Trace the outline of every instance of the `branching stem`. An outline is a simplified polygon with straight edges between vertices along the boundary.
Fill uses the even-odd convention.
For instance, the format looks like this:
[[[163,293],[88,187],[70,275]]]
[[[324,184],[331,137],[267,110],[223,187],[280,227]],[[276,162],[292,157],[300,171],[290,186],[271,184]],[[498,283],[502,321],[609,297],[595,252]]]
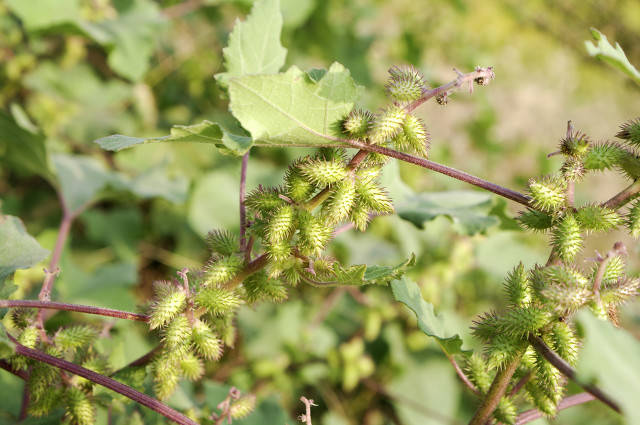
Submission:
[[[565,398],[560,401],[557,408],[558,411],[594,400],[596,400],[594,396],[586,392],[576,394]],[[527,423],[531,422],[544,416],[543,413],[536,409],[531,409],[520,414],[517,418],[515,424],[518,425],[523,425]]]
[[[0,308],[13,308],[17,307],[59,310],[70,311],[84,313],[130,320],[146,322],[149,320],[149,316],[142,314],[106,308],[97,307],[64,303],[47,301],[29,300],[0,300]]]
[[[640,194],[640,179],[634,182],[629,186],[608,200],[602,203],[601,206],[607,207],[613,209],[617,209],[623,206],[635,198]]]
[[[618,413],[621,413],[621,410],[617,403],[596,386],[580,382],[577,378],[577,373],[569,364],[550,348],[545,344],[543,340],[539,337],[531,335],[529,341],[539,354],[540,354],[565,376],[572,380],[586,391]]]
[[[40,351],[28,348],[20,344],[12,337],[8,335],[15,344],[15,350],[17,354],[45,363],[60,369],[85,378],[97,384],[112,390],[138,403],[155,411],[178,424],[185,425],[197,425],[197,423],[175,410],[155,399],[115,380],[75,364],[59,358],[51,356]]]

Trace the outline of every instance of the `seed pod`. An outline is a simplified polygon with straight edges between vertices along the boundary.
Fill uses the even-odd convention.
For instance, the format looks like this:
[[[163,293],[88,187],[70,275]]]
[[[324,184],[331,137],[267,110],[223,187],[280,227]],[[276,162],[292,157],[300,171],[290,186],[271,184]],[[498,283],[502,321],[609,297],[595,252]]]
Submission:
[[[356,199],[354,206],[351,212],[350,219],[353,223],[356,229],[360,231],[365,231],[368,225],[370,219],[369,212],[369,207],[360,199]]]
[[[315,185],[306,178],[302,173],[299,167],[300,161],[295,161],[287,170],[285,177],[285,187],[287,196],[295,202],[300,203],[306,201],[315,189]]]
[[[273,263],[281,263],[287,260],[291,255],[291,245],[289,241],[284,240],[279,242],[274,243],[270,243],[264,247],[269,259]]]
[[[168,349],[175,349],[186,344],[191,336],[191,327],[186,315],[179,315],[172,320],[167,326],[164,331],[164,337],[163,339],[164,343]]]
[[[606,231],[616,227],[622,223],[622,218],[613,210],[609,208],[596,205],[589,205],[579,209],[576,214],[576,218],[581,227],[589,232],[594,231]]]
[[[265,215],[267,215],[271,212],[285,203],[286,202],[279,197],[279,192],[274,189],[267,189],[260,187],[258,189],[254,190],[246,196],[245,203],[246,207],[251,211]]]
[[[350,113],[344,120],[342,123],[342,128],[344,133],[349,136],[358,139],[362,139],[366,137],[374,120],[373,114],[369,111],[358,109],[353,109]]]
[[[348,171],[343,162],[335,159],[329,160],[313,158],[299,164],[301,174],[311,183],[321,186],[329,186],[337,183],[343,180],[347,175]]]
[[[600,171],[613,169],[619,164],[623,156],[627,154],[626,151],[616,144],[608,142],[604,142],[593,146],[592,147],[585,156],[584,161],[585,170],[596,170]]]
[[[428,149],[429,145],[428,136],[424,123],[421,119],[409,114],[406,117],[401,131],[393,138],[394,143],[398,149],[406,151],[413,152],[427,158]]]
[[[370,138],[371,142],[375,144],[382,144],[390,140],[401,131],[407,114],[404,108],[397,104],[393,104],[381,111],[376,120],[371,131]]]
[[[566,322],[555,322],[551,330],[550,338],[552,342],[552,347],[558,355],[570,364],[575,366],[577,359],[579,343],[578,339],[573,330]]]
[[[625,142],[634,147],[640,147],[640,118],[636,118],[635,120],[631,120],[626,123],[620,126],[620,131],[615,136],[619,138],[625,140]]]
[[[152,364],[152,370],[154,383],[153,388],[156,395],[160,400],[164,400],[170,397],[174,392],[177,387],[180,377],[180,369],[176,359],[171,358],[164,355],[158,355],[154,360]]]
[[[66,412],[65,413],[66,417],[70,418],[70,422],[79,425],[93,425],[95,422],[95,410],[92,402],[83,391],[75,387],[71,386],[65,391],[64,395]]]
[[[405,102],[411,102],[420,99],[423,93],[427,88],[422,75],[417,69],[412,66],[395,66],[389,69],[390,78],[386,86],[387,93],[396,101]]]
[[[163,289],[163,293],[161,298],[156,296],[150,310],[150,319],[149,321],[150,329],[154,329],[165,325],[180,313],[183,309],[186,303],[186,295],[181,288],[178,288],[174,286],[170,287],[165,285]]]
[[[299,211],[298,216],[299,233],[298,240],[298,245],[303,255],[319,255],[324,249],[331,237],[331,230],[320,218],[313,216],[309,211]]]
[[[243,260],[237,256],[225,256],[227,257],[216,258],[212,259],[205,267],[204,281],[202,285],[213,287],[224,283],[234,278],[236,274],[240,271],[243,265]]]
[[[564,163],[561,168],[561,172],[564,178],[569,181],[576,182],[581,181],[584,176],[586,171],[583,163],[581,159],[573,158],[568,158]]]
[[[256,403],[256,399],[255,395],[247,394],[234,401],[231,405],[229,412],[233,419],[240,419],[245,417],[249,415],[255,408]]]
[[[97,336],[97,331],[91,327],[83,325],[79,325],[59,330],[55,335],[54,340],[57,347],[64,351],[76,352],[75,350],[88,345],[92,343]]]
[[[203,307],[209,312],[217,316],[222,316],[236,309],[240,305],[242,304],[242,300],[235,291],[222,288],[206,287],[208,288],[201,288],[195,297],[195,301],[198,306]]]
[[[522,263],[521,263],[513,269],[513,271],[508,274],[505,280],[505,290],[508,300],[512,306],[517,307],[523,306],[527,304],[531,301],[531,293],[530,284],[527,273]]]
[[[566,262],[571,262],[583,247],[583,241],[581,233],[581,229],[577,219],[574,215],[571,214],[564,217],[559,223],[553,231],[553,237],[552,244],[561,259]]]
[[[180,360],[180,368],[183,376],[191,381],[196,381],[200,379],[204,374],[204,366],[201,360],[191,352],[187,352]]]
[[[465,368],[470,379],[482,394],[486,394],[491,386],[492,379],[488,371],[488,366],[480,354],[474,352],[471,356],[467,358],[466,368]]]
[[[339,183],[329,197],[322,205],[322,215],[329,224],[335,224],[341,222],[347,218],[354,204],[356,193],[354,180],[350,178]]]
[[[206,359],[218,360],[222,355],[222,344],[220,340],[213,332],[206,322],[200,320],[196,320],[193,327],[192,334],[192,339],[195,349],[198,354]]]
[[[355,189],[357,200],[375,212],[381,214],[388,214],[393,213],[393,205],[386,191],[380,187],[375,182],[374,181],[363,181],[356,181]]]
[[[276,211],[270,219],[267,226],[267,237],[270,243],[277,243],[289,239],[295,229],[294,224],[295,226],[294,217],[295,213],[294,209],[291,205],[287,204],[277,209]]]

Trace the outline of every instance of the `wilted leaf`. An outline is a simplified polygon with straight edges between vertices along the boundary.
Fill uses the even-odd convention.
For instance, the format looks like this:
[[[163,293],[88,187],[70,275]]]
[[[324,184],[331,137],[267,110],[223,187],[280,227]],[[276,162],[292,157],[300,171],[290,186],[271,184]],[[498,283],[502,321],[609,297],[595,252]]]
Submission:
[[[40,175],[52,182],[53,178],[48,162],[44,135],[37,133],[33,133],[22,128],[10,117],[0,110],[0,160],[8,164],[14,169],[20,172]]]
[[[359,95],[360,90],[347,69],[339,63],[334,63],[319,81],[312,80],[308,74],[295,67],[290,68],[286,73],[271,75],[248,76],[233,78],[229,82],[230,108],[233,114],[250,133],[256,146],[342,146],[344,144],[328,140],[327,136],[335,135],[337,124],[352,108]]]
[[[216,79],[224,86],[228,85],[229,79],[240,76],[255,74],[276,74],[284,64],[287,52],[280,42],[280,38],[283,20],[279,0],[263,0],[255,2],[250,14],[244,22],[236,22],[234,28],[229,37],[228,46],[223,49],[223,53],[227,72],[216,75]]]
[[[0,215],[0,284],[4,281],[6,277],[13,273],[15,270],[29,268],[46,258],[49,254],[49,251],[41,247],[39,243],[28,233],[19,218],[7,215],[5,216]]]
[[[609,323],[598,319],[588,312],[580,312],[578,316],[578,321],[584,331],[585,337],[580,353],[577,369],[582,380],[595,381],[602,390],[620,404],[628,424],[640,424],[640,412],[637,408],[638,396],[640,392],[640,342],[631,334],[625,330],[616,328]]]
[[[500,219],[490,214],[494,206],[492,196],[486,193],[471,191],[449,191],[442,192],[423,193],[408,197],[396,207],[396,211],[401,218],[409,221],[419,228],[424,228],[424,223],[432,220],[440,216],[444,216],[450,219],[461,234],[472,235],[486,231],[490,227],[500,224]]]
[[[391,286],[395,299],[410,308],[416,315],[418,322],[418,327],[427,335],[435,338],[447,354],[459,354],[464,353],[462,346],[463,342],[458,333],[452,332],[450,324],[442,317],[435,314],[433,305],[425,301],[422,296],[420,289],[416,283],[406,278],[392,281]]]
[[[640,73],[629,61],[620,45],[616,42],[615,48],[610,44],[606,36],[596,29],[592,27],[591,32],[593,38],[599,43],[596,45],[591,41],[585,41],[585,46],[590,56],[594,56],[599,59],[618,69],[627,75],[638,84],[640,84]]]
[[[218,124],[206,120],[198,124],[188,126],[180,125],[173,126],[170,131],[170,135],[158,137],[141,138],[121,135],[116,134],[95,140],[104,150],[117,151],[141,144],[161,142],[170,142],[174,143],[183,142],[208,143],[212,144],[220,148],[225,148],[233,153],[237,155],[243,155],[251,147],[252,143],[251,138],[246,136],[230,133]]]

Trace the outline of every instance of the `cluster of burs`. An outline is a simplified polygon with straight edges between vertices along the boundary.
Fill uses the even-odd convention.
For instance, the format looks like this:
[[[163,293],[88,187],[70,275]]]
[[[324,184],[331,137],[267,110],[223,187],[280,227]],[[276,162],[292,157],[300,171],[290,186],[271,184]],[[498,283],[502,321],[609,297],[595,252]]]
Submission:
[[[605,255],[597,254],[583,262],[588,267],[578,267],[576,259],[583,247],[583,237],[592,233],[610,231],[624,225],[633,237],[640,236],[640,201],[633,202],[625,214],[602,204],[590,204],[577,207],[573,205],[572,185],[581,181],[588,171],[618,170],[635,182],[640,176],[640,159],[635,151],[640,145],[640,121],[632,121],[622,126],[617,136],[622,142],[593,143],[583,134],[571,130],[561,142],[558,154],[563,154],[564,162],[558,174],[530,181],[529,186],[532,208],[522,213],[519,219],[525,228],[551,233],[552,256],[546,266],[537,266],[527,272],[521,263],[506,277],[505,288],[507,302],[505,311],[500,314],[493,312],[481,316],[474,324],[473,333],[486,344],[485,356],[475,354],[469,358],[467,366],[470,378],[484,395],[488,392],[494,375],[515,359],[522,358],[512,382],[516,383],[526,376],[531,376],[524,387],[527,398],[537,409],[550,416],[554,416],[566,382],[558,370],[533,349],[529,341],[532,336],[539,337],[569,364],[576,365],[579,341],[575,331],[571,325],[571,318],[580,308],[588,308],[603,319],[617,323],[617,306],[638,294],[640,280],[625,275],[624,245],[618,243]],[[494,414],[495,418],[505,424],[514,424],[517,410],[511,397],[504,396]]]
[[[156,395],[164,399],[173,392],[181,376],[197,380],[204,371],[202,360],[219,359],[224,345],[232,345],[234,340],[233,319],[237,306],[264,301],[278,302],[287,298],[287,286],[296,286],[299,282],[340,284],[346,270],[332,258],[322,254],[339,224],[351,222],[359,230],[364,231],[372,216],[393,213],[393,205],[385,189],[380,186],[378,179],[387,157],[363,152],[348,160],[344,149],[322,149],[318,154],[298,159],[288,167],[282,187],[273,188],[258,187],[246,197],[248,224],[246,240],[242,247],[236,236],[225,230],[212,231],[207,239],[213,255],[202,271],[189,276],[188,282],[160,282],[156,284],[154,300],[150,310],[151,328],[160,328],[163,338],[163,349],[153,362]],[[422,76],[414,67],[392,67],[387,91],[394,101],[377,115],[361,110],[353,110],[339,125],[340,135],[378,145],[392,145],[400,149],[423,155],[427,155],[428,139],[424,123],[406,110],[411,102],[420,98],[427,89]],[[251,262],[252,251],[261,249],[263,253]]]

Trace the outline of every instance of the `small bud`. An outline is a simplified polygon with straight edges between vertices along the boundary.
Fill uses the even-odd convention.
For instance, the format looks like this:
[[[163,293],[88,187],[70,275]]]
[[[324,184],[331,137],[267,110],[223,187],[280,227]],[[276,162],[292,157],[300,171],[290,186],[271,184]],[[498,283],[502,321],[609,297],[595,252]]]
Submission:
[[[444,106],[448,104],[448,94],[449,93],[445,92],[441,94],[440,93],[437,97],[436,95],[436,101],[439,105]]]
[[[562,139],[560,143],[560,152],[564,155],[569,157],[573,157],[577,159],[584,157],[591,145],[589,138],[583,133],[576,132],[572,132],[568,137]]]

